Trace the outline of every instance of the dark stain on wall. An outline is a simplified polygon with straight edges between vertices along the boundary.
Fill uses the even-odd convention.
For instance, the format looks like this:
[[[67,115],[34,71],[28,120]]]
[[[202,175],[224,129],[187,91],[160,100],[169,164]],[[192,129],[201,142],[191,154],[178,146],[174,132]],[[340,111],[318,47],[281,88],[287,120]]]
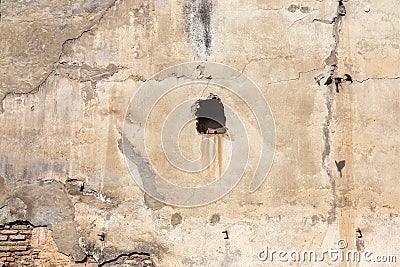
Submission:
[[[211,55],[213,43],[213,31],[211,23],[212,1],[208,0],[187,0],[185,6],[184,14],[185,14],[186,25],[186,29],[188,36],[190,42],[195,54],[199,57],[203,58]]]
[[[182,223],[182,216],[178,213],[174,213],[171,217],[171,225],[174,226],[178,225]]]

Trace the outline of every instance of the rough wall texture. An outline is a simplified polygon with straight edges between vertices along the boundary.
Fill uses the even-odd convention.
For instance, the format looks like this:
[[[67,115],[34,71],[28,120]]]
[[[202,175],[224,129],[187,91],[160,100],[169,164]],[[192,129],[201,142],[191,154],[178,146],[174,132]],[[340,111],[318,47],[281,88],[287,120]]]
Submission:
[[[16,266],[32,266],[33,260],[33,253],[30,248],[30,242],[32,235],[32,226],[28,224],[22,225],[13,224],[13,225],[2,226],[0,229],[0,248],[1,252],[0,257],[0,261],[5,262],[5,266],[13,265]]]
[[[66,266],[85,261],[84,265],[128,266],[189,266],[285,266],[289,263],[260,262],[256,254],[266,246],[276,249],[326,249],[335,245],[338,239],[347,240],[349,248],[361,251],[367,249],[378,255],[398,255],[400,243],[396,237],[400,231],[400,165],[396,163],[400,150],[400,133],[398,127],[400,119],[400,46],[399,3],[394,0],[371,1],[351,0],[341,2],[330,0],[293,2],[284,0],[230,1],[166,0],[26,1],[2,1],[0,31],[0,97],[2,104],[0,119],[0,223],[5,226],[21,221],[50,229],[57,253],[47,256],[58,261],[34,261],[40,266]],[[167,67],[196,60],[205,60],[223,63],[239,70],[254,81],[267,99],[274,115],[276,130],[276,150],[274,162],[268,178],[258,190],[249,195],[248,187],[258,159],[253,156],[240,184],[228,195],[214,203],[197,208],[178,208],[162,204],[145,195],[130,176],[120,149],[123,121],[130,98],[146,80]],[[257,152],[259,137],[251,113],[240,101],[220,88],[192,86],[167,97],[151,120],[151,130],[158,131],[157,116],[170,108],[173,99],[188,99],[216,91],[226,105],[237,106],[250,136],[250,149]],[[182,145],[183,153],[196,151],[188,141]],[[164,165],[163,158],[154,153],[154,162]],[[188,140],[197,140],[197,133],[193,127]],[[336,163],[345,160],[345,165],[339,173]],[[157,148],[157,140],[152,140],[149,145]],[[0,261],[13,262],[6,259],[0,254]],[[348,73],[354,82],[344,79]]]

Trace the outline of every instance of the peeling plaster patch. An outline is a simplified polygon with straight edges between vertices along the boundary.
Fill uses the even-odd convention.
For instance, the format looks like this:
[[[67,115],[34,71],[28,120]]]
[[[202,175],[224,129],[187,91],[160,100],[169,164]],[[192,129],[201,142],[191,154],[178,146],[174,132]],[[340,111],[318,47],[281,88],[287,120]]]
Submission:
[[[3,113],[4,111],[4,100],[7,94],[8,93],[2,92],[0,89],[0,113]]]
[[[292,4],[288,7],[288,11],[293,13],[297,11],[299,8],[299,6],[297,5]]]
[[[215,224],[220,222],[220,218],[219,214],[213,214],[210,220],[211,225],[212,224]]]
[[[66,181],[65,186],[68,193],[68,194],[73,195],[77,195],[82,194],[82,193],[84,189],[84,182],[77,179],[69,178]]]
[[[99,267],[124,266],[147,266],[145,265],[135,265],[133,260],[137,260],[141,258],[143,261],[146,260],[146,264],[151,264],[147,262],[152,260],[153,257],[160,259],[162,253],[164,253],[168,250],[166,248],[154,242],[150,243],[145,243],[140,242],[134,250],[128,251],[122,251],[115,247],[103,247],[98,246],[94,243],[83,240],[83,238],[80,238],[79,243],[86,255],[92,258],[97,262]],[[153,264],[148,266],[154,266]]]
[[[292,4],[287,8],[288,11],[293,13],[299,10],[302,13],[309,13],[311,12],[311,8],[307,6],[304,6]]]
[[[325,64],[329,66],[336,65],[338,64],[338,60],[337,58],[336,51],[334,50],[332,50],[330,54],[325,60]]]
[[[68,195],[72,201],[76,201],[88,204],[92,206],[95,206],[99,208],[109,208],[113,207],[117,205],[113,199],[112,199],[103,192],[87,187],[84,182],[74,178],[68,178],[65,182],[65,188]],[[52,181],[47,181],[50,182]]]
[[[145,192],[144,197],[144,202],[147,207],[153,210],[158,210],[164,207],[165,205],[165,204],[153,198],[147,194]]]
[[[96,198],[102,202],[108,203],[111,204],[114,202],[110,199],[112,198],[110,198],[105,195],[106,194],[102,192],[98,192],[96,195]]]
[[[178,213],[174,213],[171,217],[171,225],[174,226],[178,225],[182,223],[182,216]]]
[[[20,198],[16,197],[11,197],[4,202],[0,208],[0,224],[8,223],[16,221],[26,221],[27,219],[27,206]]]
[[[57,74],[61,74],[68,77],[69,79],[74,80],[81,82],[92,82],[94,83],[104,79],[106,79],[112,76],[120,70],[125,68],[121,67],[123,66],[118,66],[113,64],[103,67],[92,66],[75,62],[70,62],[62,61],[58,66],[56,70]]]
[[[137,175],[140,175],[140,180],[141,178],[143,188],[146,192],[150,192],[154,195],[159,197],[161,199],[165,198],[157,192],[156,178],[156,174],[152,168],[151,164],[140,155],[136,150],[132,143],[123,135],[122,138],[118,140],[118,147],[121,152],[130,160],[129,164],[135,165],[137,170]]]
[[[311,8],[306,6],[302,6],[301,8],[300,6],[300,11],[303,13],[307,13],[311,12]]]
[[[312,226],[316,225],[319,220],[319,219],[318,215],[313,215],[311,218],[311,224]]]
[[[13,157],[5,156],[0,156],[0,176],[4,177],[4,182],[7,187],[11,190],[17,187],[18,182],[26,182],[28,181],[37,182],[38,177],[46,177],[47,173],[58,174],[64,174],[67,167],[67,164],[63,162],[54,162],[56,161],[48,162],[26,162],[26,164],[16,164],[17,160]]]
[[[13,63],[6,69],[0,72],[3,75],[0,88],[0,102],[2,103],[6,95],[13,94],[29,94],[38,92],[39,90],[54,73],[56,68],[64,53],[66,47],[94,29],[105,16],[111,8],[116,5],[117,0],[91,0],[85,2],[83,7],[76,9],[70,1],[60,1],[60,3],[50,4],[44,1],[41,3],[34,1],[3,1],[3,4],[10,5],[3,8],[2,10],[15,11],[0,17],[4,22],[5,18],[11,27],[6,27],[4,33],[4,38],[0,39],[0,46],[6,48],[0,50],[1,57],[12,58]],[[19,34],[19,38],[14,38],[16,29],[27,22],[40,24],[30,31],[24,31]],[[36,17],[39,11],[46,11],[50,16],[48,21]],[[77,16],[71,16],[74,10],[85,11]],[[60,48],[59,50],[55,49],[43,49],[47,46],[50,47],[55,46]],[[29,78],[27,81],[25,73],[27,67],[29,70]],[[23,3],[24,7],[19,7],[15,5]],[[17,40],[21,42],[17,44],[13,43]],[[56,14],[63,14],[60,16],[53,16]],[[43,31],[37,31],[37,29],[43,29]],[[58,32],[57,33],[57,29],[62,29]],[[0,106],[0,114],[2,109]]]
[[[186,29],[190,43],[194,52],[198,57],[203,58],[211,55],[215,37],[215,33],[213,29],[211,24],[212,2],[211,0],[187,0],[185,6],[184,13],[186,17]]]
[[[75,211],[73,205],[68,197],[63,184],[58,182],[42,183],[44,182],[21,185],[13,191],[13,197],[6,200],[1,206],[3,206],[3,211],[0,211],[1,223],[8,223],[14,221],[26,220],[37,226],[46,225],[53,231],[54,240],[60,252],[66,255],[71,255],[74,259],[78,260],[82,258],[82,251],[77,247],[78,241],[74,218]]]
[[[103,267],[122,266],[140,266],[153,267],[155,266],[152,260],[151,259],[150,254],[146,253],[132,252],[133,253],[128,253],[119,255],[116,259],[112,259],[99,265],[99,267]]]

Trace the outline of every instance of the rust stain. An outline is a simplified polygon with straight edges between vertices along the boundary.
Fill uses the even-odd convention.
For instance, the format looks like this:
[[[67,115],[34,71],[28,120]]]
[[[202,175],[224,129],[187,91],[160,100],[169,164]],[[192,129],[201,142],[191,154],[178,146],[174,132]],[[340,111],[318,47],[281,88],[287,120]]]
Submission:
[[[211,164],[210,168],[211,167],[212,167],[211,171],[213,178],[217,179],[215,178],[218,178],[214,176],[216,176],[216,168],[217,166],[216,157],[213,157]],[[215,152],[217,139],[215,135],[213,135],[212,151]],[[213,156],[216,154],[212,153]]]
[[[335,144],[336,150],[336,157],[340,160],[346,160],[346,165],[342,172],[342,177],[337,177],[337,191],[338,197],[337,204],[338,208],[339,238],[347,241],[348,247],[345,249],[352,250],[356,249],[356,242],[354,242],[356,238],[356,216],[355,197],[354,189],[355,187],[354,171],[353,138],[353,95],[351,85],[349,85],[341,88],[340,94],[337,94],[336,115],[338,119]],[[342,49],[345,49],[346,61],[348,61],[343,63],[349,68],[352,68],[351,40],[350,23],[347,23],[349,18],[346,15],[343,19],[345,20],[343,31],[342,44]],[[339,266],[357,266],[357,263],[342,261]]]
[[[354,245],[355,231],[356,231],[355,220],[356,211],[354,205],[355,196],[354,195],[354,181],[353,166],[354,162],[353,149],[353,119],[352,92],[350,88],[345,88],[338,97],[337,106],[337,115],[339,119],[337,130],[338,136],[336,140],[337,156],[346,161],[346,166],[343,170],[343,176],[338,179],[338,194],[339,218],[339,237],[346,240],[348,244],[347,249],[351,250],[355,249]],[[340,266],[352,266],[351,262],[342,262]]]
[[[201,148],[202,168],[206,168],[207,174],[216,178],[217,179],[222,176],[223,164],[223,141],[224,137],[221,135],[216,135],[214,134],[210,135],[206,135],[202,134],[201,137]],[[209,141],[213,141],[211,142],[206,142],[206,138]],[[213,158],[210,158],[212,154]],[[218,167],[218,172],[217,170]]]
[[[209,163],[209,146],[207,142],[206,141],[207,137],[204,135],[200,135],[201,137],[201,145],[200,143],[201,149],[202,167],[203,168],[205,168]]]
[[[220,177],[222,176],[223,158],[223,137],[224,136],[218,135],[217,142],[218,142],[217,146],[218,158],[218,177]]]

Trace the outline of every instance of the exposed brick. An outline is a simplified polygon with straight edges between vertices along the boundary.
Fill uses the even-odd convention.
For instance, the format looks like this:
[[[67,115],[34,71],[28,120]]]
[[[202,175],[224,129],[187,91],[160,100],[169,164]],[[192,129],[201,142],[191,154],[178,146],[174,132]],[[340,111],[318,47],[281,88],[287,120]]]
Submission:
[[[10,251],[10,247],[8,246],[0,246],[0,251]]]
[[[14,262],[15,260],[15,258],[11,257],[6,257],[6,261],[10,262]]]
[[[11,255],[11,253],[9,252],[0,252],[0,257],[6,257]]]
[[[27,250],[28,251],[15,251],[14,253],[15,255],[19,255],[24,256],[22,255],[27,255],[31,254],[31,251]]]
[[[20,229],[19,234],[28,235],[32,235],[32,230],[21,230]]]
[[[23,251],[27,250],[27,246],[17,246],[13,247],[10,247],[10,251]]]
[[[17,246],[16,248],[15,246],[15,251],[20,251],[29,249],[28,248],[28,246]]]
[[[17,230],[13,230],[3,229],[5,230],[1,230],[0,233],[4,235],[15,235],[19,232]]]
[[[31,243],[28,241],[3,241],[5,242],[0,242],[0,246],[27,246]]]
[[[17,246],[17,243],[13,242],[3,241],[5,242],[0,242],[0,246]]]
[[[9,238],[8,237],[7,235],[0,235],[0,241],[5,241]]]
[[[9,236],[10,240],[16,241],[20,240],[24,240],[26,239],[25,235],[11,235]]]
[[[12,229],[21,230],[33,229],[32,228],[32,226],[28,225],[12,225]]]

